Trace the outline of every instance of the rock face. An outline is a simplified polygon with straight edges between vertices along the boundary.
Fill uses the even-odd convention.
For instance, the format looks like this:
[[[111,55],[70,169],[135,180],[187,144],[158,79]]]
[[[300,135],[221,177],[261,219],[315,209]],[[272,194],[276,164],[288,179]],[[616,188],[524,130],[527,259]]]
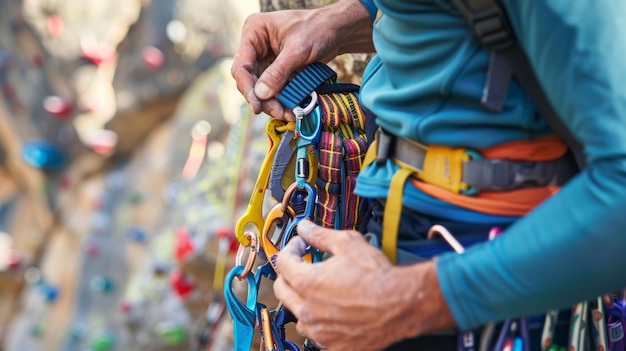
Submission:
[[[218,302],[225,274],[234,264],[232,229],[239,216],[244,212],[268,145],[264,131],[268,116],[253,116],[236,90],[230,74],[230,63],[244,15],[259,10],[256,0],[238,2],[189,0],[167,1],[126,0],[96,1],[25,0],[0,2],[0,234],[0,351],[97,350],[232,350],[232,324],[227,313],[220,314]],[[332,62],[342,81],[358,83],[367,55],[345,55]],[[263,285],[258,299],[270,306],[276,306],[270,285]],[[216,324],[207,323],[207,310],[221,317]],[[261,3],[262,10],[286,8],[276,3]],[[287,5],[302,8],[324,4],[302,2]],[[232,286],[240,294],[246,294],[243,285]]]

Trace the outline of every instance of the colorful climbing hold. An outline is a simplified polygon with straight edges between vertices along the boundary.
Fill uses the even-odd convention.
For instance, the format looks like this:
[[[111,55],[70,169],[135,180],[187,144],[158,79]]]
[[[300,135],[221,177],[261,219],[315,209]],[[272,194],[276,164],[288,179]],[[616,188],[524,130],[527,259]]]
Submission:
[[[234,228],[223,226],[216,228],[216,236],[221,240],[228,240],[230,244],[229,249],[229,253],[236,253],[238,250],[239,244],[237,240],[236,240]]]
[[[185,261],[188,257],[194,253],[196,249],[194,244],[190,236],[190,234],[185,228],[181,227],[176,231],[176,235],[175,250],[174,255],[177,262],[181,262]]]
[[[184,344],[187,338],[187,333],[185,327],[180,323],[171,321],[159,322],[155,327],[155,333],[170,346],[180,346]]]
[[[19,270],[22,266],[22,258],[20,254],[15,250],[11,250],[8,255],[6,264],[9,271],[15,271]]]
[[[116,59],[116,52],[114,48],[107,44],[93,44],[88,45],[81,45],[81,50],[82,56],[90,61],[96,65],[99,65],[112,62]]]
[[[142,54],[142,59],[145,67],[150,70],[158,70],[163,66],[165,61],[165,57],[162,51],[156,47],[152,46],[148,46],[143,49]]]
[[[41,139],[26,141],[22,147],[22,157],[26,163],[34,167],[47,170],[60,168],[64,163],[65,158],[61,150],[47,140]]]
[[[136,242],[140,243],[144,243],[147,239],[147,235],[145,229],[142,228],[138,226],[131,226],[128,231],[128,235],[130,239]]]
[[[109,293],[113,291],[115,287],[114,281],[109,277],[103,276],[99,276],[92,278],[90,282],[90,286],[92,290],[98,293]]]
[[[91,351],[109,351],[115,348],[116,343],[116,339],[114,334],[108,331],[100,331],[95,334],[90,343]]]
[[[68,99],[57,96],[47,96],[43,101],[43,106],[46,111],[57,118],[64,119],[70,116],[72,111],[72,102]]]
[[[118,134],[112,130],[100,129],[94,129],[85,134],[83,140],[84,144],[89,147],[95,152],[102,155],[107,155],[111,154],[114,150],[117,144],[118,140]]]
[[[38,291],[43,298],[46,302],[51,303],[55,302],[58,298],[60,294],[60,291],[58,287],[46,282],[40,282],[37,286]]]
[[[130,314],[133,310],[133,306],[132,302],[128,301],[121,301],[119,305],[120,312],[125,315],[126,315]]]
[[[186,274],[179,269],[175,269],[170,276],[170,284],[172,288],[176,295],[183,299],[187,297],[190,293],[194,291],[195,287],[193,283]]]

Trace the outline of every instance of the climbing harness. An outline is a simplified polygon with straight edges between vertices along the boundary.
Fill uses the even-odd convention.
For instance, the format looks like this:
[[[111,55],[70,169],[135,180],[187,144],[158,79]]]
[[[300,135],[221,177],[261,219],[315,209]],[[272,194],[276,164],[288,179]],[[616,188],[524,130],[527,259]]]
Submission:
[[[384,210],[383,223],[382,250],[393,263],[397,262],[397,232],[402,212],[404,187],[409,178],[414,178],[425,184],[433,185],[454,194],[461,194],[469,196],[477,195],[482,191],[503,191],[533,187],[561,186],[578,173],[578,168],[572,156],[567,153],[563,156],[554,160],[541,162],[521,161],[502,159],[486,159],[476,150],[464,148],[454,148],[438,145],[424,145],[402,137],[393,136],[380,127],[376,134],[376,138],[371,145],[363,162],[364,168],[374,163],[382,164],[388,159],[400,167],[392,177]]]
[[[354,194],[357,174],[360,170],[371,139],[368,135],[369,125],[358,100],[359,85],[339,83],[333,70],[325,64],[315,63],[307,67],[288,83],[278,97],[279,101],[294,112],[295,122],[288,122],[272,119],[265,128],[269,139],[269,148],[258,175],[247,210],[236,223],[236,237],[240,244],[240,253],[244,247],[252,248],[247,264],[243,264],[239,253],[236,265],[227,276],[224,288],[224,295],[235,326],[235,350],[249,350],[252,343],[252,333],[256,327],[261,333],[261,350],[318,351],[311,340],[306,340],[302,348],[286,338],[285,325],[297,320],[282,304],[273,309],[256,300],[262,278],[272,281],[277,278],[276,258],[280,250],[297,234],[296,227],[301,220],[307,219],[328,228],[356,230],[362,220],[361,199]],[[245,280],[248,285],[248,295],[246,303],[238,300],[233,291],[233,279]],[[320,262],[324,256],[318,249],[309,247],[302,259],[307,262]],[[267,261],[256,269],[254,275],[250,274],[256,257],[265,257]],[[268,199],[276,202],[264,215],[263,206]],[[248,230],[252,224],[254,230]]]

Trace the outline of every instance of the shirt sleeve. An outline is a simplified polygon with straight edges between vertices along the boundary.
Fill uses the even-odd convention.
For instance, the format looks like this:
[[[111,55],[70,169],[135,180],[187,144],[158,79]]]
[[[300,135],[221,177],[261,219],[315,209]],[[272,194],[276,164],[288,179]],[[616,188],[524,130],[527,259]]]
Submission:
[[[626,4],[619,0],[574,1],[526,0],[508,0],[506,7],[514,29],[548,98],[565,123],[584,146],[588,166],[556,194],[512,226],[495,240],[471,247],[463,254],[447,254],[439,257],[437,267],[441,288],[460,329],[468,329],[493,321],[570,307],[576,303],[626,286],[626,148]]]
[[[361,2],[365,7],[373,20],[375,19],[377,15],[378,9],[377,5],[374,2],[374,0],[361,0]]]

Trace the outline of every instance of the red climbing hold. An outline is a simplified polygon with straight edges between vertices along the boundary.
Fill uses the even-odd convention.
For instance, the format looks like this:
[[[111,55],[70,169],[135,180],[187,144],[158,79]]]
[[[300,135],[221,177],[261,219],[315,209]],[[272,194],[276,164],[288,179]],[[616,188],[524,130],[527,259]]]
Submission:
[[[186,260],[189,256],[195,252],[195,246],[191,238],[189,233],[186,229],[181,227],[177,230],[176,234],[175,253],[175,258],[178,262],[182,262]]]
[[[195,286],[188,277],[182,270],[178,269],[173,271],[170,277],[170,283],[173,290],[180,298],[186,298],[195,288]]]
[[[238,250],[239,244],[235,236],[235,232],[233,228],[232,228],[224,226],[217,228],[216,233],[218,239],[227,239],[230,243],[229,249],[229,253],[231,253],[235,254]]]
[[[114,48],[108,45],[101,44],[101,45],[87,47],[83,46],[81,50],[83,57],[84,57],[92,62],[97,65],[100,65],[104,63],[109,63],[115,60],[116,56],[116,53]]]
[[[69,117],[72,111],[72,104],[70,100],[56,96],[47,96],[43,101],[43,106],[46,111],[52,115],[58,118],[63,119]]]
[[[142,53],[142,57],[144,66],[150,70],[156,70],[160,69],[163,65],[165,61],[165,57],[161,50],[153,46],[149,46],[144,48]]]

